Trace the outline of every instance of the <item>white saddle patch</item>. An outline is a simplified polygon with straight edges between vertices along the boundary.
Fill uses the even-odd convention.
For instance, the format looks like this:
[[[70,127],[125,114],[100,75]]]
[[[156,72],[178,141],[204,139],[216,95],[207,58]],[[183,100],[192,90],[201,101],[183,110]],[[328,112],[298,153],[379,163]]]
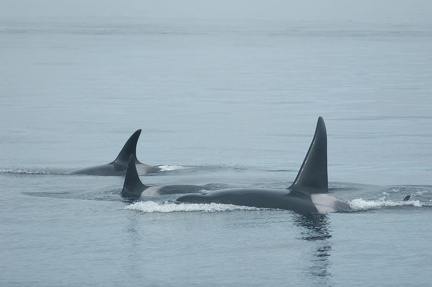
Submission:
[[[338,210],[336,209],[338,205],[338,204],[342,201],[331,195],[326,193],[321,193],[323,194],[312,194],[311,197],[312,201],[320,214],[324,214],[334,212]]]
[[[142,195],[147,196],[154,196],[159,195],[159,191],[160,187],[154,186],[155,187],[151,186],[153,187],[149,187],[143,191]]]

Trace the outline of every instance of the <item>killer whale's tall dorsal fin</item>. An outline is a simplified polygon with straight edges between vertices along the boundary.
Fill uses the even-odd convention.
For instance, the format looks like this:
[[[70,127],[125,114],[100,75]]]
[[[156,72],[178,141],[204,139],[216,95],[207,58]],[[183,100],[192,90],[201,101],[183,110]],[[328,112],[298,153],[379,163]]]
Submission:
[[[137,142],[139,138],[141,132],[141,128],[132,134],[125,144],[120,152],[116,158],[111,164],[123,166],[125,168],[131,155],[134,155],[136,163],[141,163],[137,160],[136,156],[136,152]]]
[[[313,139],[305,158],[294,182],[289,189],[296,189],[303,190],[311,194],[316,193],[328,193],[328,183],[327,160],[327,137],[325,124],[323,118],[319,117]]]
[[[135,161],[136,163],[136,158],[134,154],[131,154],[128,161],[128,166],[126,172],[125,179],[121,194],[122,197],[133,199],[136,199],[140,197],[142,192],[148,187],[142,183],[140,179],[137,171]]]

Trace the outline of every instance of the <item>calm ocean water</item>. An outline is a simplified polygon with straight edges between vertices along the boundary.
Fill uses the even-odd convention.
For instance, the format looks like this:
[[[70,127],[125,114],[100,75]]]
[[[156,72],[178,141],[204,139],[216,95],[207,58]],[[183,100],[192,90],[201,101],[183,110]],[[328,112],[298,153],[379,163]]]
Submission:
[[[410,286],[430,286],[432,268],[432,250],[430,246],[432,203],[432,25],[380,25],[269,21],[230,22],[170,20],[118,19],[24,20],[1,20],[0,25],[0,219],[0,286]],[[299,216],[287,211],[254,209],[230,206],[173,204],[176,196],[149,197],[132,204],[122,201],[119,195],[124,178],[68,175],[71,170],[111,162],[128,137],[137,129],[143,129],[138,146],[138,158],[144,163],[164,166],[165,172],[141,178],[147,184],[208,184],[236,186],[285,188],[294,179],[311,141],[318,116],[324,116],[328,133],[329,177],[331,192],[352,204],[358,211],[309,217]],[[401,201],[408,193],[412,200]]]

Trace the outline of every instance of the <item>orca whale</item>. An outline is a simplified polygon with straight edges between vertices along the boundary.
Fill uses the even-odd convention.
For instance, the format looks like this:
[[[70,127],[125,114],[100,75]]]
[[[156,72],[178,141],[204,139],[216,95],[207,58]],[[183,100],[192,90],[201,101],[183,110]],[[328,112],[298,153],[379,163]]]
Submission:
[[[137,142],[141,133],[141,128],[132,134],[123,147],[117,157],[113,162],[107,164],[91,167],[78,170],[72,172],[72,174],[94,175],[103,176],[124,176],[127,168],[130,155],[135,155],[135,164],[139,174],[142,175],[159,172],[161,169],[157,166],[152,166],[141,163],[136,157],[136,150]]]
[[[279,209],[290,210],[300,214],[315,214],[313,213],[325,214],[331,212],[350,211],[350,204],[337,198],[328,193],[327,152],[327,137],[325,124],[323,118],[319,117],[313,139],[305,158],[297,175],[292,185],[287,189],[261,189],[257,188],[251,189],[225,189],[197,194],[191,194],[182,196],[177,199],[177,202],[190,203],[214,203],[229,204],[262,208]]]
[[[128,199],[132,200],[137,199],[142,195],[148,196],[170,194],[192,193],[199,192],[210,189],[208,186],[190,185],[177,185],[155,186],[147,186],[142,183],[139,177],[136,166],[136,158],[134,154],[132,154],[129,159],[123,187],[121,192],[121,196]]]

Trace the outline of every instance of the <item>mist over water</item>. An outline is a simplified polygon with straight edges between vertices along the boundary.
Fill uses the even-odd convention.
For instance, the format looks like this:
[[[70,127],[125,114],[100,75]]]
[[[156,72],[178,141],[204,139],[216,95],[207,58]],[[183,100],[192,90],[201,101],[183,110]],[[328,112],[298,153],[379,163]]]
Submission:
[[[430,285],[430,216],[432,201],[432,115],[432,40],[431,5],[426,1],[272,1],[268,2],[240,1],[206,3],[199,1],[107,1],[2,1],[0,12],[0,214],[2,221],[0,232],[0,286],[307,286]],[[71,171],[112,161],[132,132],[142,129],[136,155],[141,162],[162,167],[161,173],[140,177],[145,185],[208,184],[214,189],[238,187],[285,189],[293,182],[308,149],[318,116],[323,116],[327,126],[329,187],[332,194],[349,202],[354,212],[301,216],[288,211],[215,204],[178,204],[175,195],[143,197],[135,203],[120,198],[123,177],[70,175]]]

